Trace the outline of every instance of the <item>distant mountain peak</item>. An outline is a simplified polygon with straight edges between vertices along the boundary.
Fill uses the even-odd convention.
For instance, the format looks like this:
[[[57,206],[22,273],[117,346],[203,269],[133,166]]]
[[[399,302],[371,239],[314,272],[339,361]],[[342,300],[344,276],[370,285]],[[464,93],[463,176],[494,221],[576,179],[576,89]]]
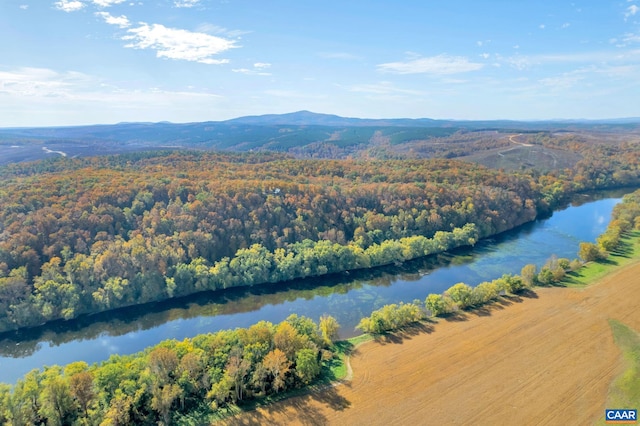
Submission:
[[[447,123],[447,121],[434,120],[425,118],[417,119],[408,119],[404,118],[394,119],[378,119],[356,118],[344,117],[332,114],[318,113],[306,110],[302,110],[294,112],[281,114],[271,114],[241,117],[225,121],[225,123],[237,124],[260,125],[307,125],[361,127],[362,126],[410,126],[408,127],[431,125],[435,123]]]

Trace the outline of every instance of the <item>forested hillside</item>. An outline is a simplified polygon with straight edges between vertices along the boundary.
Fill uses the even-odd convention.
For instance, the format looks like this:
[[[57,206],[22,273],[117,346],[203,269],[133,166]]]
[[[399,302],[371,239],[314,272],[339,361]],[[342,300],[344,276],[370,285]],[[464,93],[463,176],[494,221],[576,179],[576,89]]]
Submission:
[[[394,263],[476,242],[480,238],[510,229],[549,211],[563,196],[576,191],[638,182],[637,157],[622,151],[603,160],[581,163],[578,167],[546,175],[501,172],[470,163],[447,160],[296,160],[277,154],[153,153],[29,163],[1,168],[0,205],[0,331],[36,325],[52,320],[185,295],[200,291],[287,280]]]
[[[328,158],[333,159],[356,158],[456,158],[473,156],[472,160],[491,167],[510,169],[526,168],[546,171],[558,168],[573,167],[580,158],[583,150],[613,141],[617,144],[640,141],[640,120],[620,121],[519,122],[515,121],[466,121],[419,119],[357,119],[301,111],[296,113],[238,118],[221,122],[177,123],[122,123],[110,125],[40,128],[0,128],[0,165],[63,156],[71,157],[120,154],[155,149],[186,149],[243,152],[254,151],[287,153],[297,158]],[[563,144],[568,141],[575,147],[572,151],[553,149],[554,145]],[[523,135],[519,144],[510,138],[514,135]],[[514,156],[513,147],[528,154]],[[522,143],[534,145],[526,150]]]

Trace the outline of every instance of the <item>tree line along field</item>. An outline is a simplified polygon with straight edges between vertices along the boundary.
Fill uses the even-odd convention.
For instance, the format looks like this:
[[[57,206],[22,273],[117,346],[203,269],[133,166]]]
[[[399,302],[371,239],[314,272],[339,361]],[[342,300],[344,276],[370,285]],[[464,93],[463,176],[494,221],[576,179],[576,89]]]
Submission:
[[[477,424],[595,424],[604,424],[604,409],[619,406],[638,408],[638,358],[640,317],[636,302],[639,291],[637,284],[640,219],[640,191],[627,195],[614,209],[611,222],[595,244],[582,242],[579,253],[584,262],[596,250],[599,256],[598,264],[589,263],[586,267],[565,271],[562,262],[550,261],[538,274],[527,264],[520,276],[508,276],[471,288],[458,283],[441,295],[428,295],[425,304],[431,313],[444,317],[436,322],[418,303],[387,305],[361,321],[359,328],[375,334],[375,341],[351,350],[353,376],[348,386],[322,390],[235,415],[223,424],[290,424],[294,423],[351,424],[362,422],[376,424],[410,423]],[[589,287],[559,290],[557,286],[571,286],[590,275]],[[517,282],[519,290],[501,297],[496,294],[499,288],[512,289]],[[594,284],[592,273],[606,267],[610,275],[599,277]],[[621,238],[615,246],[604,248],[612,238]],[[563,272],[548,282],[546,275],[556,275],[554,267]],[[494,287],[492,299],[484,300],[490,287]],[[380,410],[380,401],[385,401],[385,410]]]
[[[637,343],[640,320],[636,302],[640,294],[637,279],[640,267],[637,262],[583,289],[548,287],[535,290],[536,296],[507,299],[482,308],[479,312],[463,312],[454,320],[439,320],[437,324],[427,324],[418,331],[410,329],[358,346],[351,356],[353,378],[347,385],[298,396],[250,411],[240,413],[220,424],[229,425],[264,424],[278,425],[299,424],[473,424],[484,425],[507,424],[604,424],[604,408],[624,406],[637,409],[637,399],[611,398],[611,388],[619,380],[637,389],[637,363],[632,357],[624,358],[612,335],[608,319],[613,318],[629,326]],[[627,373],[631,366],[635,367],[635,376]]]
[[[17,329],[50,321],[209,290],[287,280],[394,263],[463,245],[517,226],[550,212],[564,197],[579,191],[639,183],[637,148],[634,144],[581,146],[568,143],[555,148],[579,150],[583,159],[572,168],[549,172],[492,170],[476,164],[446,159],[412,160],[301,160],[274,153],[227,154],[196,152],[156,152],[14,164],[0,170],[0,330]]]

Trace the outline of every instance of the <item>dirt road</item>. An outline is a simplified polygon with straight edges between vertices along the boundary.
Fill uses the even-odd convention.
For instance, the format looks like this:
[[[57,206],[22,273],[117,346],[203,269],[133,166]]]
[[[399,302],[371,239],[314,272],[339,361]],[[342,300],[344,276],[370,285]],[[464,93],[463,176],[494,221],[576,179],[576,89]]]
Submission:
[[[441,320],[432,328],[384,342],[369,342],[359,347],[351,360],[354,375],[351,382],[319,393],[293,398],[256,411],[245,413],[230,420],[230,424],[436,425],[590,425],[603,416],[608,389],[613,379],[623,369],[623,360],[611,334],[607,319],[616,318],[636,330],[640,330],[640,262],[613,273],[585,290],[557,288],[536,289],[536,294],[503,302],[454,320]]]

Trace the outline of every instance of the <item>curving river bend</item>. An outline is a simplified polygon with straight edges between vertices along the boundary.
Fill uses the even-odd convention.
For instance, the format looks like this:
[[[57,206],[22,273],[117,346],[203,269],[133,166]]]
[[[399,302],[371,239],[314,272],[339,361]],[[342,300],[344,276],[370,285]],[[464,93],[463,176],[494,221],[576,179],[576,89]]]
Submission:
[[[61,321],[46,327],[0,336],[0,382],[12,383],[32,369],[54,364],[62,365],[81,360],[90,363],[106,360],[111,354],[131,354],[166,339],[183,339],[197,334],[238,327],[246,327],[261,320],[280,322],[293,313],[308,316],[316,320],[325,313],[335,316],[342,326],[340,336],[344,338],[358,334],[354,328],[360,319],[383,305],[403,301],[424,300],[429,293],[441,293],[455,283],[464,282],[473,286],[499,277],[504,273],[519,273],[524,264],[533,263],[541,267],[552,254],[571,259],[575,258],[580,241],[593,241],[606,229],[614,205],[631,189],[578,196],[569,207],[555,212],[549,219],[541,219],[479,243],[473,248],[458,250],[409,262],[400,266],[290,282],[284,285],[271,285],[201,294],[177,300],[89,316],[68,322]]]

